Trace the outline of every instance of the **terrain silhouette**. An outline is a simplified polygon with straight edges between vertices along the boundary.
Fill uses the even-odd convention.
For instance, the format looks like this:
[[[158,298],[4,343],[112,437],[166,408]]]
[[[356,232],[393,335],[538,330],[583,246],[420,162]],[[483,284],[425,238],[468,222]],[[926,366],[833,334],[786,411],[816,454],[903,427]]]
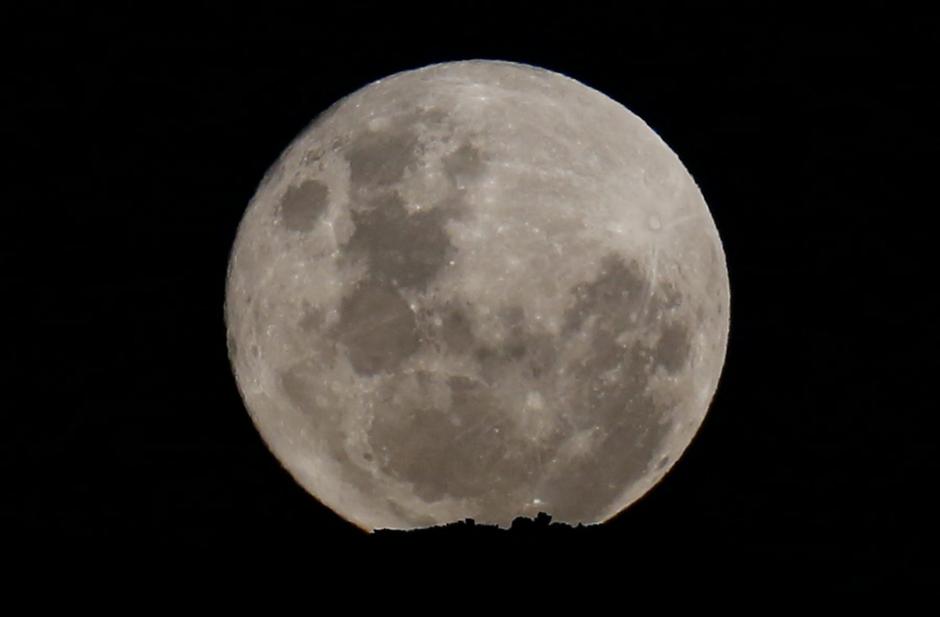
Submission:
[[[541,511],[534,519],[522,516],[515,518],[510,527],[506,528],[495,525],[478,523],[471,518],[449,524],[409,530],[393,530],[385,529],[377,530],[372,534],[378,544],[418,543],[444,541],[451,543],[472,545],[478,543],[511,543],[516,540],[531,540],[553,544],[573,542],[580,543],[586,540],[597,540],[609,532],[603,525],[587,525],[579,524],[574,526],[561,522],[554,522],[549,514]]]

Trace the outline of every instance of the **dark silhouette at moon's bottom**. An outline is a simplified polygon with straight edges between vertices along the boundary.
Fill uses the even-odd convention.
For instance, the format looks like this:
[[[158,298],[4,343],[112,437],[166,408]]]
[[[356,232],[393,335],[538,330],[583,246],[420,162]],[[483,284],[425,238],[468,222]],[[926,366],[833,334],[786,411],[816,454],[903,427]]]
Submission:
[[[496,538],[508,536],[526,537],[531,536],[568,536],[586,533],[592,530],[600,530],[602,526],[578,524],[574,526],[561,522],[552,522],[552,516],[544,512],[540,512],[534,519],[523,516],[516,517],[508,529],[495,525],[477,523],[471,518],[452,523],[419,529],[402,530],[382,529],[375,530],[374,535],[382,539],[405,538],[429,539],[439,536],[451,536],[455,538]]]

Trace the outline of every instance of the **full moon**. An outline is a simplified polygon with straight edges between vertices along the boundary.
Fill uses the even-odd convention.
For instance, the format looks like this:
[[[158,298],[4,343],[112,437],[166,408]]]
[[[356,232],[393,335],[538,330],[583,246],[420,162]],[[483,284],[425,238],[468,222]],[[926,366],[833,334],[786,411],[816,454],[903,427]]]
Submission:
[[[598,524],[616,515],[655,485],[683,453],[706,416],[724,362],[729,326],[729,284],[722,244],[702,194],[680,160],[649,126],[619,103],[571,78],[540,68],[503,61],[466,61],[432,65],[378,80],[331,106],[293,141],[264,177],[241,221],[230,258],[225,303],[229,354],[239,390],[253,421],[270,450],[302,487],[342,517],[365,530],[418,528],[468,519],[506,527],[517,517],[545,513],[564,523]]]

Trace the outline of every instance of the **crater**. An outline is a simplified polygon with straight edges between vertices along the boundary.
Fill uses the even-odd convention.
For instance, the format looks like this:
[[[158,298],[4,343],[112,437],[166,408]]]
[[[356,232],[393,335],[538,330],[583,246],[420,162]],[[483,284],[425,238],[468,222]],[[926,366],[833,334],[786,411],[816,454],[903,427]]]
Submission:
[[[448,213],[440,208],[409,213],[398,194],[391,193],[371,202],[368,210],[352,213],[355,229],[347,245],[350,255],[367,260],[368,276],[382,284],[418,289],[424,289],[449,260],[454,249],[445,227]]]
[[[311,231],[327,209],[329,191],[326,185],[316,180],[308,180],[296,187],[292,186],[288,188],[280,204],[280,215],[282,223],[286,228],[295,231]]]
[[[410,306],[398,292],[386,286],[367,283],[359,286],[341,302],[339,323],[331,331],[332,337],[347,348],[351,364],[358,373],[368,375],[394,370],[420,347],[420,339],[415,315]]]

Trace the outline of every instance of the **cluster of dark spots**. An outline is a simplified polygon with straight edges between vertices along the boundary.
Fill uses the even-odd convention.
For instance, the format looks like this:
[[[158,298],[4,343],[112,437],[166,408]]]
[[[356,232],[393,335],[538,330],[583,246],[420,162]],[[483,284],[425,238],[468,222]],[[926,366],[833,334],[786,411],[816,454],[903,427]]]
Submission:
[[[297,325],[303,330],[310,332],[318,330],[320,326],[324,323],[325,319],[323,311],[310,305],[309,302],[305,301],[303,303],[302,315]]]
[[[584,389],[581,396],[582,407],[575,411],[574,417],[583,416],[583,422],[587,425],[600,421],[600,425],[607,425],[616,420],[644,389],[648,378],[649,352],[641,346],[635,345],[626,348],[617,341],[620,334],[636,326],[630,316],[643,305],[647,291],[647,281],[636,263],[628,265],[620,256],[610,256],[603,261],[602,273],[592,282],[579,284],[574,290],[575,302],[565,315],[564,329],[569,335],[580,330],[588,335],[587,355],[573,369]]]
[[[320,170],[324,169],[322,164],[324,153],[322,147],[316,147],[310,149],[305,152],[302,158],[302,164],[310,167],[314,167]]]
[[[350,185],[353,191],[366,190],[383,190],[400,180],[408,167],[416,162],[418,154],[419,139],[409,124],[403,124],[393,121],[393,125],[387,129],[376,131],[362,131],[348,147],[345,154],[350,166]]]
[[[283,225],[293,231],[308,231],[314,228],[327,209],[329,192],[328,187],[320,181],[314,180],[308,180],[298,186],[292,186],[287,189],[280,203],[280,218]]]
[[[455,354],[461,355],[467,352],[474,344],[476,340],[470,319],[460,307],[451,306],[444,309],[441,318],[441,335],[446,348]]]
[[[492,382],[501,378],[510,367],[523,366],[530,377],[537,379],[556,366],[557,361],[554,338],[547,333],[533,332],[526,328],[526,319],[523,306],[512,306],[503,311],[500,316],[501,329],[505,334],[504,339],[497,344],[489,344],[476,340],[472,350],[473,356],[480,366],[481,374],[486,382]]]
[[[419,498],[432,502],[448,497],[471,498],[486,509],[506,508],[505,496],[530,484],[534,475],[538,473],[534,451],[526,446],[514,431],[507,413],[485,384],[465,377],[453,376],[446,379],[451,401],[449,408],[433,407],[425,380],[416,379],[408,385],[414,392],[390,392],[384,398],[385,404],[377,412],[369,428],[368,439],[373,451],[381,453],[376,462],[384,472],[410,484]],[[390,389],[402,388],[401,381],[389,384]]]
[[[443,166],[446,174],[453,184],[459,189],[478,179],[485,173],[485,162],[479,150],[470,143],[464,143],[453,152],[443,157]]]
[[[422,290],[450,260],[454,249],[445,226],[449,212],[437,208],[409,213],[397,193],[389,193],[370,202],[370,208],[352,212],[355,229],[346,246],[349,257],[366,260],[368,277],[379,283]]]
[[[553,337],[548,335],[537,335],[532,337],[532,342],[529,346],[527,355],[526,364],[531,374],[534,379],[540,379],[548,374],[557,370],[557,352],[555,342]]]
[[[511,367],[523,366],[526,374],[534,379],[539,379],[557,367],[557,360],[552,337],[542,334],[528,334],[511,338],[502,344],[496,345],[479,344],[473,351],[474,357],[479,364],[484,381],[491,383],[506,375],[506,371]]]
[[[493,356],[510,360],[518,360],[526,355],[528,342],[525,330],[525,312],[523,306],[511,306],[501,311],[500,320],[502,327],[506,334],[505,338],[497,348],[481,348],[477,354],[484,356]]]
[[[663,327],[658,341],[653,352],[653,357],[656,363],[662,366],[670,373],[675,373],[684,367],[690,355],[691,345],[689,334],[685,326],[677,322],[670,322]]]
[[[358,134],[346,150],[345,155],[350,165],[350,185],[353,201],[351,212],[354,230],[345,247],[348,257],[366,260],[368,276],[377,281],[400,287],[422,290],[453,257],[455,249],[450,240],[446,227],[448,220],[466,215],[466,207],[457,191],[422,209],[408,209],[397,189],[407,169],[418,164],[424,147],[418,137],[445,121],[446,115],[439,110],[430,109],[397,116],[390,119],[387,127],[374,131],[366,130]],[[471,178],[480,173],[483,163],[476,149],[466,144],[445,158],[443,165],[451,178]]]
[[[553,360],[553,342],[550,336],[526,332],[521,322],[523,315],[521,307],[515,307],[503,313],[502,326],[507,333],[505,340],[498,344],[488,344],[479,339],[475,334],[471,318],[463,307],[456,303],[448,303],[425,315],[421,320],[435,324],[427,329],[429,336],[437,341],[442,351],[460,356],[470,355],[479,363],[483,380],[488,383],[505,375],[508,365],[518,366],[520,360],[527,365],[534,377],[538,377]]]
[[[347,140],[342,137],[335,137],[327,143],[319,142],[305,152],[301,162],[305,165],[320,170],[324,170],[328,155],[340,152],[346,147]]]
[[[621,256],[610,255],[603,260],[600,275],[593,281],[577,285],[573,290],[574,302],[565,314],[564,329],[569,334],[588,327],[594,342],[591,346],[593,359],[605,370],[624,361],[633,368],[633,373],[643,373],[641,367],[657,364],[674,373],[683,367],[690,351],[689,331],[679,321],[670,321],[661,326],[652,325],[657,319],[668,315],[682,304],[681,294],[671,284],[661,284],[652,290],[641,268],[636,262],[626,263]],[[641,333],[649,328],[659,328],[660,338],[654,346],[636,344],[626,351],[615,341],[625,332],[633,330]]]
[[[635,262],[627,263],[621,255],[609,254],[602,260],[600,273],[595,280],[579,284],[571,291],[575,301],[565,314],[564,333],[573,333],[583,326],[590,315],[599,315],[601,319],[600,328],[615,336],[631,325],[631,316],[641,309],[648,292],[648,283],[639,264]]]
[[[386,285],[367,282],[359,285],[341,301],[339,322],[330,330],[330,336],[346,348],[352,366],[360,374],[370,375],[395,369],[419,348],[421,342],[415,315],[407,301],[393,288]]]
[[[661,312],[664,302],[669,302],[669,294],[658,292],[651,298],[649,285],[638,264],[629,264],[619,257],[611,256],[604,260],[602,271],[594,281],[578,285],[573,291],[575,300],[565,317],[565,332],[588,335],[587,351],[581,362],[569,367],[577,385],[569,418],[575,432],[600,427],[600,433],[589,454],[559,466],[546,480],[544,493],[553,506],[553,514],[568,520],[593,520],[607,510],[625,489],[642,478],[653,461],[672,424],[662,418],[670,410],[647,391],[653,364],[661,364],[669,370],[681,368],[688,354],[688,336],[683,328],[673,325],[663,326],[656,345],[652,347],[637,343],[626,346],[617,342],[618,335],[630,329],[656,327],[647,322],[636,324],[630,314],[649,306],[654,313]]]

